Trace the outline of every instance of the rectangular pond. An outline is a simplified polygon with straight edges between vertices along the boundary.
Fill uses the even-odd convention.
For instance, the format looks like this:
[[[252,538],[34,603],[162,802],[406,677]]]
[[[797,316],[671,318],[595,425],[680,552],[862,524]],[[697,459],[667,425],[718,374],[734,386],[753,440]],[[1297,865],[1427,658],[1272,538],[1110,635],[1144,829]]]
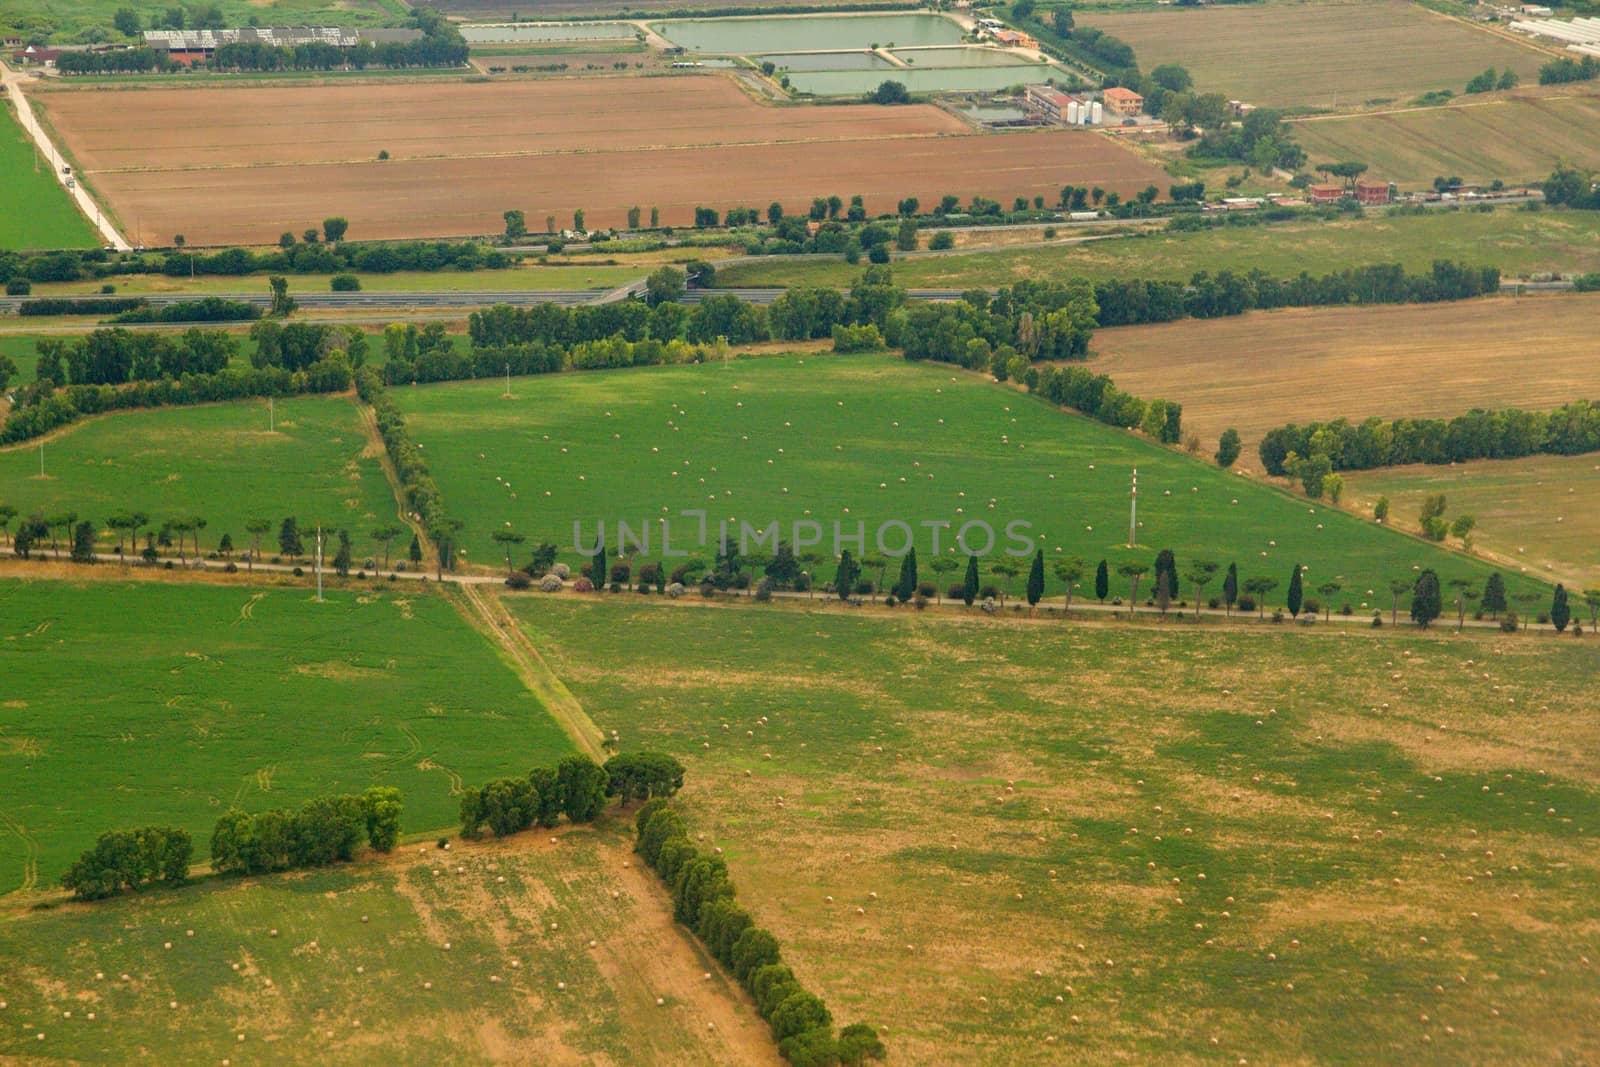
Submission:
[[[887,70],[899,69],[893,63],[870,51],[839,52],[781,53],[756,56],[758,62],[772,62],[780,72]]]
[[[1041,63],[995,67],[859,70],[799,71],[789,74],[792,90],[822,96],[854,95],[867,93],[886,80],[899,81],[912,93],[950,91],[995,91],[1018,85],[1041,83],[1053,76],[1060,78],[1061,70]]]
[[[1028,60],[1011,53],[996,49],[976,46],[961,46],[945,48],[897,48],[891,54],[913,67],[924,68],[1012,67],[1030,65]]]
[[[549,42],[632,39],[638,32],[634,26],[623,22],[594,23],[470,25],[460,27],[463,38],[469,45],[489,45]]]
[[[782,51],[839,51],[868,48],[874,45],[921,46],[959,44],[962,38],[961,26],[944,16],[922,13],[904,14],[785,16],[669,20],[650,24],[653,31],[688,50],[749,55]]]

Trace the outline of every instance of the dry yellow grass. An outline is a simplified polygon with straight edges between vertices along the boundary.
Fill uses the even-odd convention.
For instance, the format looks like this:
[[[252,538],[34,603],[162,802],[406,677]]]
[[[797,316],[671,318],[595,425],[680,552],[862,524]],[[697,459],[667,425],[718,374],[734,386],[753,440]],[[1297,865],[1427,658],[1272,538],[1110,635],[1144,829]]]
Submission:
[[[1142,69],[1175,62],[1188,67],[1201,91],[1220,92],[1264,106],[1355,106],[1371,100],[1402,100],[1430,90],[1448,88],[1460,94],[1467,80],[1489,66],[1514,69],[1524,82],[1535,80],[1539,65],[1549,57],[1534,48],[1400,0],[1378,2],[1257,4],[1148,11],[1125,14],[1083,14],[1079,23],[1103,30],[1132,44]]]
[[[1136,395],[1165,397],[1182,402],[1186,431],[1199,434],[1208,452],[1226,427],[1238,428],[1246,445],[1239,464],[1259,470],[1255,446],[1264,430],[1292,421],[1451,416],[1479,407],[1549,408],[1600,393],[1600,366],[1595,363],[1595,324],[1600,313],[1600,295],[1567,294],[1517,298],[1501,297],[1449,304],[1358,308],[1288,309],[1230,318],[1103,330],[1095,334],[1093,366]]]

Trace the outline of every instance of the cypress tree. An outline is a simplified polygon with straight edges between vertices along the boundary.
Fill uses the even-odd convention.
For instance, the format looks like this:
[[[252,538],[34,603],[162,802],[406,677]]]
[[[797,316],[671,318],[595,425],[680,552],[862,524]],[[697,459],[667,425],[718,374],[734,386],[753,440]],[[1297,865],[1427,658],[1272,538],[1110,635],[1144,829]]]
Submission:
[[[1507,609],[1507,603],[1505,585],[1502,575],[1498,571],[1491,573],[1486,582],[1482,602],[1483,609],[1490,612],[1492,618],[1497,618],[1499,614]]]
[[[859,567],[855,562],[847,548],[842,552],[836,572],[834,583],[837,596],[842,600],[848,599],[854,589],[859,573]]]
[[[1226,613],[1231,615],[1231,610],[1238,598],[1238,575],[1235,563],[1230,563],[1226,572],[1223,587],[1223,598],[1226,608]]]
[[[1100,603],[1104,604],[1109,592],[1109,573],[1107,561],[1103,558],[1097,565],[1095,580],[1095,595]]]
[[[596,552],[591,567],[591,573],[592,581],[596,591],[603,591],[607,580],[607,553],[602,539],[597,537]]]
[[[971,606],[976,598],[979,587],[979,575],[977,559],[976,555],[969,555],[969,560],[962,587],[962,598],[967,606]]]
[[[408,558],[413,565],[421,564],[423,558],[423,554],[418,536],[414,533],[408,549]]]
[[[1570,609],[1568,601],[1568,594],[1563,584],[1558,583],[1555,588],[1550,613],[1550,620],[1558,632],[1564,632],[1570,619]]]
[[[1163,574],[1167,575],[1167,591],[1169,598],[1177,593],[1180,588],[1175,557],[1171,549],[1162,549],[1158,554],[1155,561],[1153,578],[1155,589],[1159,592],[1161,585],[1161,578]]]
[[[894,588],[893,592],[897,599],[903,602],[909,601],[916,592],[917,584],[917,565],[914,545],[902,559],[898,580]]]
[[[1043,596],[1045,582],[1044,575],[1044,562],[1042,548],[1036,552],[1031,566],[1026,587],[1026,596],[1031,610]]]
[[[1286,604],[1292,617],[1298,618],[1303,601],[1302,567],[1296,562],[1292,571],[1287,593]]]
[[[1411,607],[1411,617],[1420,627],[1427,627],[1442,611],[1442,594],[1436,573],[1430,568],[1421,572],[1413,588]]]

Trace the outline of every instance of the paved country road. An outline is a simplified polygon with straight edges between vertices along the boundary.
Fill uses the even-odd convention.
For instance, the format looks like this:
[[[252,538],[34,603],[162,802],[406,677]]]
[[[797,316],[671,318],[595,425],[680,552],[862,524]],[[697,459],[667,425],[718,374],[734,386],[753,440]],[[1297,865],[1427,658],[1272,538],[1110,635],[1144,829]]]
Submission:
[[[118,251],[131,251],[131,246],[105,217],[97,204],[78,181],[67,187],[68,176],[63,172],[65,161],[39,123],[21,88],[31,77],[15,72],[0,61],[0,80],[15,105],[20,123],[27,134],[35,143],[58,182],[64,186],[86,219],[91,220],[105,243]]]

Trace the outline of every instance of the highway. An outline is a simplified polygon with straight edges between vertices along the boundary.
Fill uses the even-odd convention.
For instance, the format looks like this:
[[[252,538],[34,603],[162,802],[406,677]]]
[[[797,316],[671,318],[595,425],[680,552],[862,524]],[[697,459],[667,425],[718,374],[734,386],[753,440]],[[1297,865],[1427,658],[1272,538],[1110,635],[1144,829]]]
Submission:
[[[643,291],[643,282],[611,290],[556,290],[522,291],[509,290],[435,291],[382,291],[347,293],[293,293],[300,308],[311,310],[468,310],[501,304],[524,307],[547,303],[571,306],[605,304],[637,295]],[[161,307],[211,296],[267,308],[271,299],[261,292],[192,294],[174,293],[73,296],[71,300],[109,302],[139,295],[153,307]],[[781,288],[732,288],[687,291],[681,301],[686,304],[698,304],[709,296],[730,295],[756,305],[769,305],[785,290]],[[1572,281],[1531,281],[1505,279],[1500,290],[1510,294],[1570,291],[1575,287]],[[960,299],[966,289],[911,289],[907,291],[909,299],[929,301],[952,301]],[[0,297],[0,314],[15,315],[26,300],[47,298]]]

